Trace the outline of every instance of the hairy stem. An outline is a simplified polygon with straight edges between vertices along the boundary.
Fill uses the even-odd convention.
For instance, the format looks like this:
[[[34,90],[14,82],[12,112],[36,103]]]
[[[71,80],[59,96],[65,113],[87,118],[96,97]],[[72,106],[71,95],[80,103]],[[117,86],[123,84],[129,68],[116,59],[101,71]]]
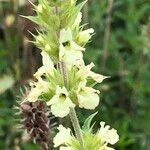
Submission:
[[[66,68],[66,63],[64,62],[60,62],[59,64],[59,68],[61,73],[63,77],[64,84],[66,87],[67,89],[68,85],[68,74]]]
[[[76,136],[82,146],[83,146],[83,139],[81,130],[79,122],[74,108],[70,108],[70,114],[69,115],[74,129],[75,133]],[[65,62],[60,62],[59,64],[59,68],[61,72],[62,76],[63,75],[64,84],[67,88],[68,86],[68,76]]]
[[[74,129],[76,136],[78,139],[81,145],[83,146],[83,139],[82,134],[79,123],[76,113],[74,108],[70,108],[70,115],[69,113],[71,121],[74,128]]]

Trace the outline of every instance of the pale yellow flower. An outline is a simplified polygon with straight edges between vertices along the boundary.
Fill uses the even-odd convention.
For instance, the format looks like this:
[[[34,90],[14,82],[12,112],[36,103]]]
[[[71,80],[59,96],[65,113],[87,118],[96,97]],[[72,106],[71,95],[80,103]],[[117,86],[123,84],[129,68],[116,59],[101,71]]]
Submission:
[[[80,83],[79,88],[77,94],[79,106],[81,108],[90,109],[94,109],[98,106],[99,102],[99,91],[96,90],[90,87],[86,87],[84,84],[86,83]]]
[[[88,42],[91,38],[93,33],[94,33],[94,29],[92,28],[79,32],[79,34],[78,39],[79,43],[84,44]]]
[[[67,49],[62,45],[61,44],[59,48],[60,50],[60,59],[61,61],[65,60],[65,62],[69,65],[74,65],[78,63],[80,60],[80,63],[82,59],[83,61],[83,55],[81,51],[71,50]]]
[[[39,81],[43,80],[42,79],[41,77],[45,72],[46,74],[46,70],[44,66],[43,66],[41,67],[40,67],[36,73],[35,72],[34,77]]]
[[[101,127],[99,131],[95,134],[94,134],[90,131],[83,131],[83,136],[84,148],[90,150],[116,150],[112,148],[107,144],[115,144],[119,139],[119,137],[116,131],[115,132],[109,129],[111,127],[107,125],[107,126],[104,127],[105,123],[103,122],[101,122]],[[54,147],[59,147],[60,145],[60,149],[58,150],[82,150],[82,146],[79,143],[78,139],[71,134],[71,132],[70,128],[66,128],[61,125],[57,128],[59,131],[54,138],[53,143],[54,143]],[[109,131],[110,133],[111,131],[111,137],[110,135]],[[113,137],[115,139],[112,141]],[[93,149],[96,147],[98,149]],[[114,128],[113,130],[115,130]]]
[[[94,66],[94,64],[92,63],[86,66],[81,66],[79,72],[78,71],[78,76],[79,76],[84,79],[87,79],[85,78],[90,77],[97,82],[100,83],[105,79],[109,77],[105,76],[95,73],[92,71],[91,70]]]
[[[100,122],[101,127],[98,133],[99,138],[103,141],[107,143],[114,144],[117,142],[118,142],[119,138],[119,135],[117,134],[117,130],[116,130],[112,128],[111,130],[109,125],[107,125],[105,127],[105,122]]]
[[[106,147],[105,150],[115,150],[115,149],[110,147]]]
[[[67,143],[71,138],[71,129],[70,128],[66,128],[61,125],[60,124],[58,128],[57,128],[59,131],[56,135],[53,140],[54,146],[54,147],[58,147],[59,146]],[[66,147],[65,148],[63,147],[59,150],[68,150],[70,149],[65,149]]]
[[[37,82],[33,82],[29,85],[31,85],[31,90],[29,94],[26,99],[27,100],[31,102],[34,102],[38,100],[39,96],[40,96],[44,93],[48,92],[49,90],[50,84],[52,84],[47,81],[45,81],[42,79],[42,75],[47,74],[52,74],[55,68],[54,69],[54,65],[49,56],[46,52],[43,52],[41,53],[42,57],[43,66],[38,69],[38,70],[34,75],[34,77],[38,80]]]
[[[60,36],[59,43],[60,43],[59,50],[59,58],[62,62],[64,59],[66,63],[70,64],[74,64],[74,61],[75,63],[78,59],[79,60],[83,59],[83,56],[82,51],[85,51],[85,48],[82,47],[77,44],[73,39],[72,32],[70,28],[69,27],[66,31],[66,29],[62,29],[60,32]]]
[[[48,92],[49,88],[49,83],[45,81],[41,80],[39,80],[39,81],[34,83],[30,83],[31,89],[31,90],[25,101],[33,102],[37,101],[40,95],[44,92]]]
[[[47,74],[53,74],[54,69],[55,70],[53,62],[48,54],[49,53],[47,53],[43,51],[41,53],[42,57],[42,61],[44,69],[45,69]]]
[[[60,117],[62,118],[68,115],[70,111],[70,107],[75,107],[74,103],[73,103],[69,97],[68,91],[67,91],[65,87],[61,88],[58,86],[56,90],[56,94],[47,102],[48,107],[49,106],[51,105],[51,111],[56,117]]]
[[[34,78],[35,77],[39,80],[41,80],[41,76],[44,74],[48,74],[46,75],[51,74],[52,75],[54,71],[55,70],[54,65],[51,59],[47,53],[43,51],[41,52],[42,58],[42,60],[43,66],[38,69],[38,71],[34,74]]]

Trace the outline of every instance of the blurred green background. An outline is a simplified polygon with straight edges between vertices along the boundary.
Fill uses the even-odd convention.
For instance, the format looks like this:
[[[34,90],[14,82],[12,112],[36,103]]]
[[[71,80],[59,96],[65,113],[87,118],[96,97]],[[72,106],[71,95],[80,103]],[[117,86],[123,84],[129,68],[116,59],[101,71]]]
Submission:
[[[96,33],[92,38],[92,42],[87,45],[87,50],[85,54],[86,63],[95,62],[95,71],[105,75],[112,76],[96,87],[101,91],[101,101],[99,107],[97,108],[98,114],[95,118],[95,121],[99,122],[103,120],[108,124],[117,129],[120,136],[120,140],[116,145],[116,150],[150,150],[150,73],[150,20],[150,0],[114,0],[114,2],[111,0],[89,0],[83,9],[83,23],[90,23],[86,26],[94,28]],[[13,107],[18,99],[19,89],[31,79],[32,79],[32,75],[41,64],[40,50],[38,50],[34,45],[29,42],[32,38],[28,31],[29,30],[36,33],[35,28],[36,26],[29,21],[22,18],[18,15],[32,15],[34,14],[28,1],[26,0],[0,0],[0,150],[31,150],[38,149],[38,146],[33,144],[31,141],[26,140],[16,127],[17,123],[14,119],[14,114]],[[89,114],[93,113],[93,111],[89,111],[77,110],[81,125]],[[95,127],[99,127],[98,122]]]

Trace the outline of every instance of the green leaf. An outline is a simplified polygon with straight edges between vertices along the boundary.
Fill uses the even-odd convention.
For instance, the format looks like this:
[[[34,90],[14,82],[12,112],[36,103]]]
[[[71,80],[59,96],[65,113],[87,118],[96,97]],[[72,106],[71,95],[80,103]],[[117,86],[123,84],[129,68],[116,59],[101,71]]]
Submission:
[[[85,131],[89,131],[91,128],[91,124],[92,120],[98,112],[97,112],[93,114],[88,117],[85,121],[82,127],[82,130]]]

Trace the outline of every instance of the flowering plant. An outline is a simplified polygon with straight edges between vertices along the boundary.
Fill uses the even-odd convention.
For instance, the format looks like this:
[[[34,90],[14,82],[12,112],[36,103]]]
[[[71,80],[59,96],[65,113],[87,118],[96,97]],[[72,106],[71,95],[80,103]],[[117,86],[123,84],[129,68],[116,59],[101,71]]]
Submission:
[[[94,32],[93,28],[84,30],[84,25],[79,25],[81,24],[82,16],[81,9],[86,2],[86,0],[78,5],[76,0],[39,0],[37,7],[35,4],[31,3],[33,6],[37,16],[24,16],[37,24],[40,27],[37,29],[38,35],[32,34],[35,39],[36,40],[32,42],[41,50],[42,62],[42,67],[40,67],[34,75],[37,80],[30,83],[31,89],[23,100],[21,104],[23,112],[26,113],[25,109],[27,109],[29,104],[36,105],[37,102],[44,103],[50,110],[55,117],[63,118],[68,115],[69,115],[73,125],[75,133],[75,136],[70,128],[66,128],[61,125],[59,125],[58,129],[59,131],[54,138],[53,142],[55,147],[59,147],[60,150],[109,150],[113,149],[108,146],[108,144],[115,144],[119,138],[116,129],[108,129],[111,127],[102,122],[100,123],[101,127],[98,131],[94,134],[91,126],[90,128],[90,123],[95,114],[90,116],[86,121],[82,129],[80,127],[78,119],[76,115],[75,108],[78,107],[86,109],[94,109],[98,106],[99,102],[99,94],[100,92],[93,87],[95,84],[100,83],[107,77],[93,72],[91,70],[94,64],[85,65],[83,58],[83,54],[85,51],[85,46],[90,40]],[[34,140],[43,146],[45,144],[44,149],[50,149],[47,143],[44,143],[44,141],[40,133],[35,133]],[[33,124],[37,122],[36,118],[36,114],[29,119],[26,118],[25,127],[27,127],[27,123]],[[26,131],[31,134],[35,130],[33,126],[32,128]],[[42,128],[38,127],[41,133],[48,131]],[[40,107],[37,107],[39,113],[40,111]],[[41,118],[45,117],[47,116],[42,115]],[[49,126],[47,123],[47,129]]]

